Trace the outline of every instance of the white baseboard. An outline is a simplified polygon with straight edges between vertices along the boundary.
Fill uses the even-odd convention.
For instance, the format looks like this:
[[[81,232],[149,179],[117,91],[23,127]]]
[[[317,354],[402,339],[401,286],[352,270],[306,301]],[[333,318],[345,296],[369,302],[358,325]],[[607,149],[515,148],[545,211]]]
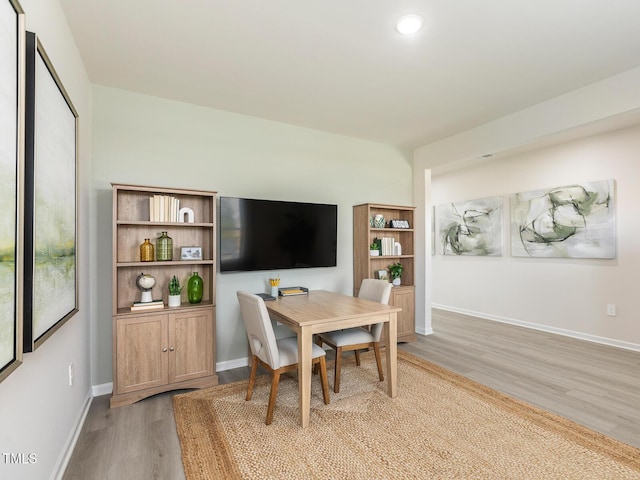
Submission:
[[[246,357],[236,359],[227,361],[219,362],[216,365],[216,371],[221,371],[230,370],[236,368],[244,367],[249,366],[249,359],[250,358]]]
[[[249,361],[248,357],[221,362],[216,363],[216,370],[217,372],[241,367],[245,367],[249,365]],[[110,395],[113,391],[113,382],[106,383],[92,386],[91,389],[91,395],[94,397],[105,395]]]
[[[432,308],[468,315],[485,319],[519,326],[532,329],[565,336],[592,342],[635,351],[640,351],[640,345],[628,342],[619,341],[614,339],[587,334],[580,332],[553,327],[494,315],[462,309],[455,307],[437,304],[432,304]]]
[[[113,383],[111,382],[109,383],[108,383],[97,385],[92,386],[92,395],[95,397],[110,394],[113,392]]]
[[[237,368],[246,367],[250,365],[248,357],[244,357],[240,358],[216,363],[216,372],[220,372]],[[104,384],[96,385],[92,386],[92,394],[94,397],[104,395],[111,394],[113,390],[113,383],[106,383]],[[415,332],[424,335],[428,335],[433,333],[433,330],[430,328],[423,331],[418,330]]]
[[[77,442],[89,410],[93,397],[91,389],[90,389],[87,394],[82,407],[60,455],[50,477],[51,480],[60,480],[62,479]]]
[[[422,328],[418,328],[416,329],[416,333],[422,335],[430,335],[434,333],[432,328],[430,326],[428,329]]]

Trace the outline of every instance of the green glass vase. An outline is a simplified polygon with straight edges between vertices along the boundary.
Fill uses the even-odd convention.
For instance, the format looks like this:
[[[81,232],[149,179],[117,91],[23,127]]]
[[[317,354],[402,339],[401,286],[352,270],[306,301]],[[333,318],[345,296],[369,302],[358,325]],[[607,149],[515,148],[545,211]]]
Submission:
[[[199,276],[197,272],[193,272],[193,274],[189,279],[187,288],[188,298],[189,303],[194,304],[200,303],[202,301],[203,293],[203,279]]]
[[[161,236],[156,239],[156,261],[171,261],[173,258],[173,242],[172,238],[168,236],[166,231],[161,232]]]

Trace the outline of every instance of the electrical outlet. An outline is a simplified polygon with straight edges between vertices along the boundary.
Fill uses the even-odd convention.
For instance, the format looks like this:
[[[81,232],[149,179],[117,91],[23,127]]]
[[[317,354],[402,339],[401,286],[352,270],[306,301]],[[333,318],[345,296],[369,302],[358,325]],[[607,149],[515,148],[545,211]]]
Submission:
[[[74,378],[74,372],[73,363],[70,363],[68,367],[68,374],[69,386],[73,386]]]
[[[607,308],[606,311],[608,316],[616,316],[616,305],[614,304],[607,304]]]

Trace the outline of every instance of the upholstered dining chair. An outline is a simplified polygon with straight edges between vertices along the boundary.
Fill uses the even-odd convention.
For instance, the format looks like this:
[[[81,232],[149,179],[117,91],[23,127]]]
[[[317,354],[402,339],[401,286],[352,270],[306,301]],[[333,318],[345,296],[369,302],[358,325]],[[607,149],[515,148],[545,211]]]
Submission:
[[[342,358],[342,353],[346,351],[355,351],[356,365],[360,366],[359,349],[373,348],[375,355],[380,382],[384,380],[380,350],[380,340],[383,324],[373,324],[370,330],[362,327],[357,327],[323,333],[316,335],[316,344],[322,347],[322,343],[329,345],[335,352],[334,392],[339,393]],[[382,303],[388,304],[392,288],[392,284],[385,280],[363,279],[357,297]]]
[[[272,324],[263,299],[256,295],[243,291],[238,291],[237,295],[252,355],[251,372],[246,397],[247,402],[251,399],[258,367],[260,365],[273,374],[265,424],[270,425],[272,421],[277,393],[281,374],[297,369],[298,365],[298,346],[296,337],[292,337],[276,340]],[[325,351],[317,345],[312,344],[312,365],[319,364],[324,404],[330,404],[329,391],[326,368]]]

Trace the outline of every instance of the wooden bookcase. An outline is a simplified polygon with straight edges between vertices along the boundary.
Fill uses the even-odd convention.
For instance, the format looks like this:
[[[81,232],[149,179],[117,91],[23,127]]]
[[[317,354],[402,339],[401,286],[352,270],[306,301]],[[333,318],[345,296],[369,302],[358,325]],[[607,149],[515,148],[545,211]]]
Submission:
[[[215,367],[216,248],[216,192],[117,184],[113,184],[113,266],[113,393],[110,401],[111,407],[129,404],[158,393],[176,389],[209,387],[218,383]],[[150,222],[149,198],[154,195],[168,195],[178,199],[181,207],[188,207],[194,211],[194,223],[162,222]],[[173,242],[173,261],[140,262],[140,244],[148,237],[155,246],[155,241],[162,231],[167,231]],[[141,291],[136,287],[136,278],[140,273],[151,274],[157,279],[152,291],[154,299],[163,299],[165,307],[157,310],[131,311],[132,303],[140,300]],[[187,282],[193,272],[198,272],[204,283],[202,303],[191,305],[187,299]],[[168,283],[174,274],[183,286],[181,307],[168,307]],[[197,260],[180,260],[180,248],[189,246],[202,247],[202,258]]]
[[[415,250],[414,215],[415,207],[374,204],[362,204],[353,207],[354,279],[354,295],[357,295],[362,280],[366,278],[379,278],[378,274],[379,270],[385,270],[391,281],[388,269],[389,264],[399,262],[404,266],[400,286],[393,286],[389,304],[403,308],[402,312],[398,316],[398,342],[414,341],[416,338],[415,331]],[[402,254],[371,256],[369,250],[375,238],[391,237],[401,245]],[[383,215],[386,224],[391,220],[399,220],[408,222],[409,228],[376,228],[371,224],[372,220],[377,215]]]

